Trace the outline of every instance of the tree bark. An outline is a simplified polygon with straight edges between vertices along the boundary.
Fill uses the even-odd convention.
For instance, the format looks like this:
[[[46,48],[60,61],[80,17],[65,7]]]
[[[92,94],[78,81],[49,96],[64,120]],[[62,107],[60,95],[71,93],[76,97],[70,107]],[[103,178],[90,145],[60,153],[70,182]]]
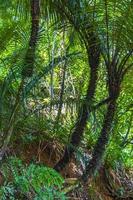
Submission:
[[[31,0],[31,24],[32,22],[31,29],[31,33],[29,42],[29,46],[27,50],[26,56],[25,57],[24,66],[22,70],[22,76],[25,77],[30,77],[32,76],[35,62],[35,54],[38,37],[39,29],[39,23],[40,7],[40,0]]]
[[[96,170],[98,170],[100,168],[105,151],[110,138],[110,131],[111,133],[112,124],[114,117],[116,109],[116,102],[117,98],[116,98],[114,99],[113,99],[109,102],[106,115],[105,116],[103,124],[103,129],[102,127],[101,133],[95,146],[94,149],[93,153],[92,158],[89,163],[87,167],[86,166],[86,171],[84,173],[82,177],[83,181],[85,182],[89,179],[95,174]]]
[[[87,122],[91,109],[94,96],[96,88],[96,86],[98,75],[98,69],[100,58],[100,49],[98,41],[93,32],[92,32],[88,40],[88,48],[87,50],[89,63],[90,69],[90,78],[87,91],[85,100],[82,105],[81,109],[79,111],[77,121],[75,125],[75,127],[71,135],[71,137],[70,142],[68,146],[66,146],[63,157],[59,161],[55,166],[54,169],[57,171],[61,171],[69,162],[75,150],[79,145],[83,136],[84,131],[86,127]]]

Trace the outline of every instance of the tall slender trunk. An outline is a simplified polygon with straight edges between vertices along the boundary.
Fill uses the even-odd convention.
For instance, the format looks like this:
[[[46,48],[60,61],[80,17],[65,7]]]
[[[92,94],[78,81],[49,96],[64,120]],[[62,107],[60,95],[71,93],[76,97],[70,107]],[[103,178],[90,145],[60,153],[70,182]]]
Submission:
[[[111,134],[111,131],[116,110],[117,104],[117,100],[119,96],[120,92],[120,88],[122,80],[123,72],[124,67],[120,65],[117,70],[117,66],[113,64],[116,63],[114,59],[113,61],[108,60],[106,63],[107,70],[108,76],[108,84],[109,98],[110,100],[108,104],[107,109],[106,115],[105,115],[101,132],[99,137],[94,148],[92,158],[89,163],[81,179],[84,182],[86,182],[93,177],[96,171],[100,168],[103,161],[104,155],[106,151],[107,143],[108,145]],[[122,74],[119,74],[119,67],[122,71]]]
[[[32,0],[31,3],[31,22],[32,20],[31,33],[29,42],[29,46],[26,53],[24,61],[24,66],[22,72],[22,79],[20,83],[13,108],[9,121],[8,126],[6,132],[6,137],[4,140],[4,142],[0,150],[0,160],[2,160],[4,156],[11,138],[13,132],[15,121],[17,114],[18,109],[21,101],[21,98],[23,91],[25,80],[27,77],[31,77],[32,76],[35,60],[35,53],[37,41],[39,29],[39,15],[40,11],[39,6],[39,1],[41,0]]]
[[[90,111],[94,96],[96,88],[96,86],[98,75],[98,70],[100,55],[100,48],[96,38],[92,32],[92,37],[89,38],[88,44],[88,48],[87,50],[89,63],[90,69],[90,78],[87,91],[85,100],[82,105],[81,110],[79,110],[77,121],[75,125],[75,127],[71,135],[71,137],[70,142],[68,146],[66,146],[63,157],[59,161],[55,166],[54,169],[57,171],[59,171],[63,169],[68,163],[72,157],[73,154],[76,149],[79,145],[83,136],[84,131],[86,127],[86,126]]]
[[[67,65],[66,60],[63,65],[62,72],[62,76],[61,80],[62,78],[61,83],[60,89],[59,104],[58,111],[55,122],[54,129],[57,127],[58,128],[60,118],[62,111],[63,104],[63,100],[65,85],[66,71]],[[65,49],[65,27],[64,25],[63,34],[62,44],[63,48],[62,49],[65,53],[65,54],[67,53]],[[69,50],[69,49],[70,48],[66,49]]]
[[[106,115],[105,116],[103,124],[103,129],[102,127],[101,133],[95,146],[94,149],[93,153],[92,158],[89,163],[87,167],[86,166],[86,171],[84,173],[82,177],[82,180],[85,182],[92,177],[99,168],[100,168],[103,158],[106,148],[107,145],[109,141],[110,137],[111,130],[114,117],[116,109],[116,102],[117,98],[113,99],[109,102]]]
[[[35,62],[35,55],[37,42],[38,38],[39,28],[39,23],[40,7],[40,0],[31,0],[31,33],[29,42],[29,46],[27,50],[24,62],[24,66],[22,70],[22,75],[25,77],[30,77],[32,76]]]
[[[65,81],[66,71],[66,67],[67,67],[65,62],[63,69],[63,73],[62,77],[61,88],[59,100],[59,106],[57,115],[55,123],[56,124],[55,127],[58,127],[59,122],[62,110],[63,102],[63,98],[65,86]]]
[[[18,109],[20,100],[21,92],[23,88],[24,81],[22,78],[22,80],[19,87],[16,97],[15,103],[10,117],[6,132],[6,139],[5,137],[4,142],[0,150],[0,161],[2,160],[5,153],[7,149],[7,147],[10,141],[11,135],[12,137],[13,127],[14,123],[16,114]]]

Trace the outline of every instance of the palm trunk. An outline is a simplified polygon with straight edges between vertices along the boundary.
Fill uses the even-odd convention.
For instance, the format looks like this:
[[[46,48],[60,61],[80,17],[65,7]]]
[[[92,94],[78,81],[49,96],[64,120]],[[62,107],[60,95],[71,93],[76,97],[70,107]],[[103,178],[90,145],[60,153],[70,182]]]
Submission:
[[[94,153],[93,151],[92,159],[90,161],[82,178],[85,183],[88,179],[88,177],[91,178],[95,174],[96,170],[98,170],[100,168],[105,151],[110,138],[110,134],[112,126],[112,124],[114,117],[116,109],[116,102],[117,98],[116,98],[114,99],[113,99],[109,102],[106,115],[103,123],[103,127],[101,131],[101,133],[96,144],[94,148]]]
[[[18,90],[16,97],[15,103],[10,117],[8,126],[6,132],[6,137],[2,146],[0,150],[0,160],[2,160],[4,156],[11,138],[13,131],[16,117],[19,106],[21,101],[21,97],[23,92],[23,89],[25,81],[26,78],[31,76],[33,71],[35,60],[35,53],[37,41],[38,34],[39,28],[39,11],[40,13],[39,6],[39,1],[41,0],[32,0],[31,3],[31,16],[32,20],[31,33],[29,44],[29,47],[26,53],[24,63],[24,67],[22,71],[22,79],[20,84]]]
[[[31,33],[29,42],[29,46],[27,50],[26,56],[25,57],[24,66],[22,71],[22,75],[25,77],[30,77],[32,76],[35,62],[35,54],[38,37],[39,29],[39,20],[40,10],[40,6],[39,4],[40,0],[31,0],[31,24],[32,22],[31,29]]]
[[[90,80],[88,86],[87,92],[85,100],[82,105],[81,110],[79,110],[79,112],[76,124],[75,125],[74,131],[72,133],[69,145],[65,148],[65,151],[63,156],[61,160],[55,165],[54,169],[57,171],[61,171],[69,162],[74,152],[79,145],[83,136],[84,131],[86,127],[87,122],[90,112],[94,96],[96,88],[96,86],[98,75],[98,70],[100,54],[100,49],[98,44],[97,43],[97,39],[92,33],[93,37],[89,38],[92,40],[90,41],[89,42],[88,55],[90,70]]]

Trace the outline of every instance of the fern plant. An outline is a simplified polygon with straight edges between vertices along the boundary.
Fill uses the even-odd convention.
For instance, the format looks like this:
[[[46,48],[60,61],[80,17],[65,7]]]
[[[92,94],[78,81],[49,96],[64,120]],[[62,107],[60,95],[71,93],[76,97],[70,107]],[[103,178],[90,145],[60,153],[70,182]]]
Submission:
[[[23,165],[22,161],[19,159],[13,157],[9,159],[8,164],[3,164],[3,173],[5,177],[5,181],[3,186],[0,189],[0,193],[1,197],[0,199],[4,200],[9,198],[10,199],[22,199],[27,198],[25,199],[44,200],[51,200],[58,199],[65,200],[66,198],[63,192],[61,192],[62,187],[64,182],[63,178],[55,171],[52,169],[44,166],[33,164],[33,163],[28,166]]]

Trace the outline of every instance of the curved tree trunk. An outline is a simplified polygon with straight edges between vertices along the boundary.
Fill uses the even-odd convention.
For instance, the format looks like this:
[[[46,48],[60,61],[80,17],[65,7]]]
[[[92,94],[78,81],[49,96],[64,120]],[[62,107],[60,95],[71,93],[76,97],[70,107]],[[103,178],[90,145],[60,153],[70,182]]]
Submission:
[[[72,133],[69,145],[65,148],[65,151],[63,156],[55,166],[54,169],[57,171],[59,171],[63,169],[68,163],[72,157],[73,154],[75,150],[79,145],[81,141],[83,134],[84,130],[86,127],[87,122],[90,112],[94,96],[96,88],[96,86],[98,75],[98,70],[100,55],[100,49],[97,39],[94,35],[94,33],[92,33],[90,39],[89,37],[88,46],[89,46],[87,50],[89,63],[90,69],[90,78],[89,82],[86,96],[85,100],[82,105],[81,110],[79,110],[77,121],[75,125],[74,131]]]
[[[81,179],[83,182],[87,182],[89,177],[90,180],[93,176],[94,176],[95,172],[99,169],[102,163],[103,159],[106,149],[108,143],[110,138],[112,126],[113,126],[114,115],[115,115],[117,104],[117,100],[119,96],[120,92],[120,88],[122,81],[123,78],[125,74],[125,70],[124,68],[126,64],[127,61],[126,61],[123,66],[123,62],[118,66],[115,64],[118,58],[116,58],[114,57],[112,61],[107,60],[106,64],[108,76],[108,85],[109,97],[110,101],[109,101],[106,114],[104,118],[102,129],[99,137],[94,148],[92,158],[86,168],[86,170]],[[121,70],[121,73],[119,73],[119,70]],[[124,58],[125,60],[125,55]]]
[[[96,144],[94,148],[94,152],[93,153],[92,158],[89,163],[89,164],[86,168],[86,170],[82,178],[83,178],[84,181],[87,181],[88,177],[91,178],[95,174],[96,170],[98,170],[101,165],[102,160],[106,149],[106,145],[108,144],[110,136],[110,132],[112,127],[112,124],[114,117],[116,109],[116,99],[115,99],[111,101],[110,102],[108,106],[106,115],[103,123],[103,127],[101,131],[101,133]]]

